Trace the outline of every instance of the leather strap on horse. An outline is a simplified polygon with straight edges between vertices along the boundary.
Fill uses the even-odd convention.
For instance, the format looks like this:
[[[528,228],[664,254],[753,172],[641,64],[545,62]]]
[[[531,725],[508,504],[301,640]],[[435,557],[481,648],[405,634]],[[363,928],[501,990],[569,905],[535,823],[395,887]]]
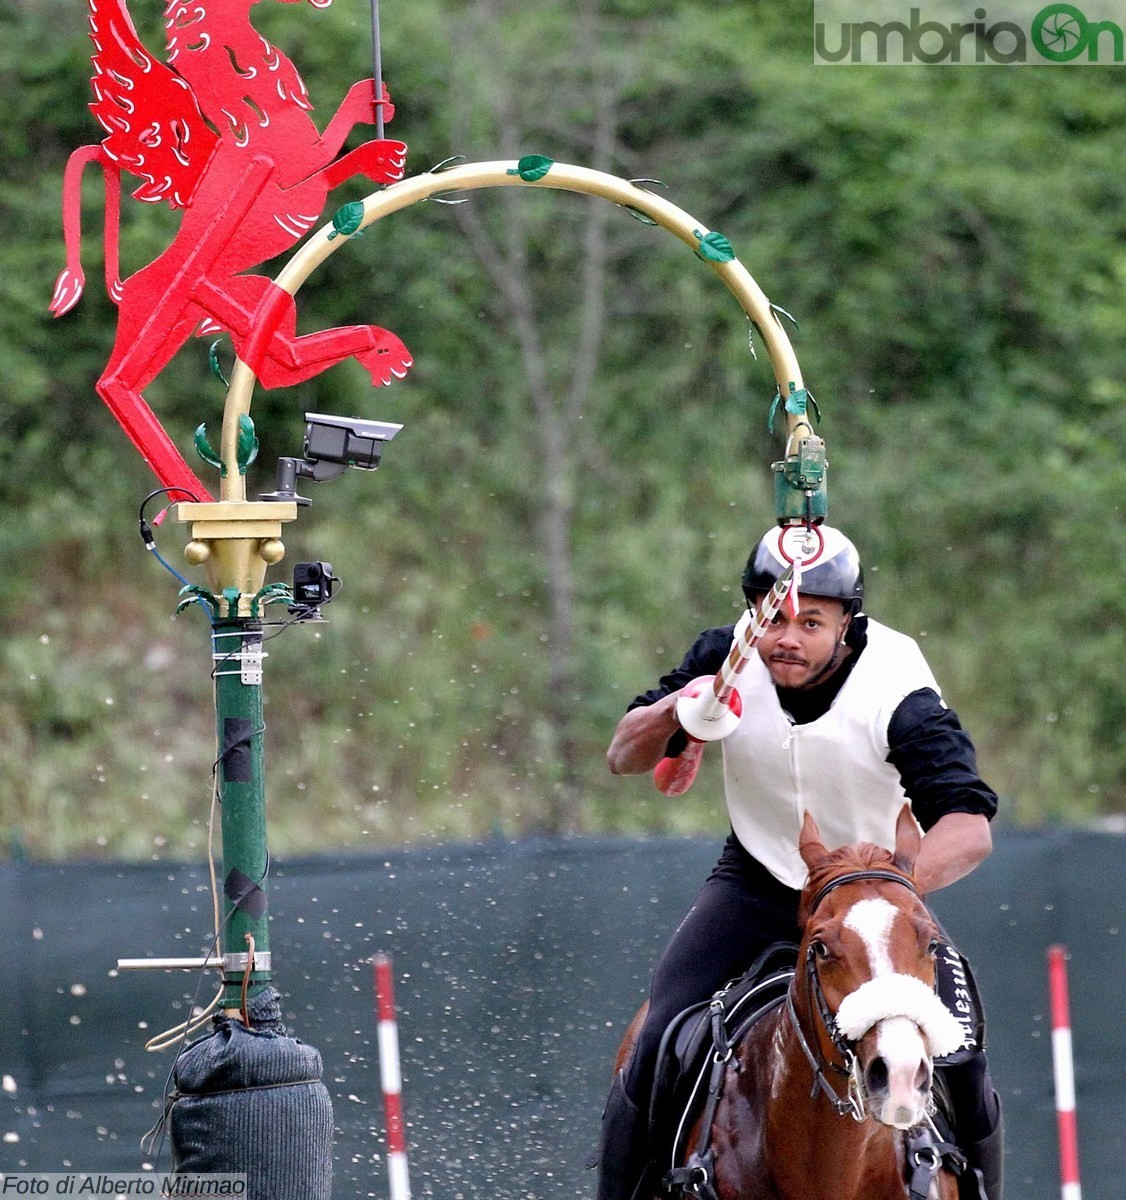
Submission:
[[[838,1115],[849,1115],[858,1121],[863,1119],[863,1108],[859,1098],[850,1090],[846,1097],[841,1097],[831,1085],[820,1062],[811,1049],[801,1028],[793,1002],[792,994],[788,994],[786,1000],[788,1015],[800,1046],[813,1072],[814,1080],[811,1097],[816,1097],[819,1091],[823,1092]]]
[[[845,873],[836,877],[825,884],[816,894],[808,909],[811,915],[829,893],[839,887],[853,882],[868,881],[878,881],[893,882],[904,886],[917,895],[917,888],[909,877],[894,871],[879,869],[867,869]]]
[[[702,1200],[719,1200],[714,1187],[714,1153],[711,1147],[711,1132],[723,1087],[727,1065],[733,1054],[733,1045],[728,1038],[724,1020],[724,991],[714,995],[709,1007],[710,1025],[713,1044],[712,1062],[708,1085],[707,1099],[702,1117],[697,1148],[690,1154],[686,1166],[670,1168],[662,1178],[662,1187],[669,1191],[677,1190]]]
[[[939,1137],[931,1125],[918,1125],[907,1130],[905,1142],[907,1183],[909,1200],[928,1200],[931,1184],[944,1164],[958,1177],[965,1171],[967,1160],[956,1145]]]

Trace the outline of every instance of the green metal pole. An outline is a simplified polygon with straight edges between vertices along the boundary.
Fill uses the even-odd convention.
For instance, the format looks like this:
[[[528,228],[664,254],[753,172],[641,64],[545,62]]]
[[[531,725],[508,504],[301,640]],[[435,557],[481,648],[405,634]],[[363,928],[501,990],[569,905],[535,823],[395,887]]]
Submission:
[[[213,630],[215,700],[218,748],[217,777],[221,810],[224,911],[221,946],[224,961],[222,1008],[240,1009],[252,937],[254,962],[246,991],[248,997],[262,990],[271,980],[267,901],[268,853],[266,831],[261,627],[257,621],[233,618],[217,620]]]
[[[247,999],[265,989],[272,979],[268,929],[267,896],[268,846],[266,834],[262,685],[263,654],[260,614],[280,585],[263,586],[266,568],[283,560],[285,548],[280,538],[283,525],[297,518],[297,503],[242,501],[177,503],[176,520],[191,524],[191,539],[185,547],[185,559],[194,566],[205,566],[211,590],[186,588],[207,603],[213,614],[212,644],[217,743],[215,783],[221,807],[223,913],[219,933],[223,964],[222,1008],[235,1015],[242,1008],[244,981]],[[243,458],[232,469],[242,485]],[[254,428],[247,417],[242,426]]]

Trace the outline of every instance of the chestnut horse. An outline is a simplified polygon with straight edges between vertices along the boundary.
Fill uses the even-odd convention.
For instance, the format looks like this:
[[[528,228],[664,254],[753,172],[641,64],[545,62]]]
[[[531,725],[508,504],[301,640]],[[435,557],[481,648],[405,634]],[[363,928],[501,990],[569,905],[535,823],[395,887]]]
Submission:
[[[866,843],[830,851],[821,843],[814,819],[806,814],[798,846],[810,873],[798,914],[803,933],[796,970],[786,998],[752,1025],[713,1080],[719,1087],[708,1132],[701,1116],[676,1157],[682,1169],[669,1174],[684,1193],[708,1200],[906,1200],[909,1177],[915,1194],[939,1200],[957,1198],[957,1179],[941,1165],[941,1157],[907,1131],[931,1128],[933,1059],[959,1047],[963,1032],[934,992],[939,931],[910,878],[922,838],[906,806],[897,821],[895,853]],[[616,1070],[624,1066],[642,1010],[620,1048]]]

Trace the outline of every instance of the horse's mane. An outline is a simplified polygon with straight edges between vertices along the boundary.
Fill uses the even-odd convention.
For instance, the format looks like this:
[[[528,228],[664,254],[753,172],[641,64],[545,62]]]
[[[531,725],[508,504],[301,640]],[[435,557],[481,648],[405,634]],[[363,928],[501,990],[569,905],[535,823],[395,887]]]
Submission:
[[[799,925],[804,927],[810,916],[809,907],[813,899],[827,883],[838,876],[853,871],[862,871],[876,868],[893,870],[909,879],[909,875],[894,864],[892,853],[886,849],[871,843],[864,842],[854,845],[844,846],[830,852],[824,860],[810,871],[809,878],[803,891],[799,912]]]

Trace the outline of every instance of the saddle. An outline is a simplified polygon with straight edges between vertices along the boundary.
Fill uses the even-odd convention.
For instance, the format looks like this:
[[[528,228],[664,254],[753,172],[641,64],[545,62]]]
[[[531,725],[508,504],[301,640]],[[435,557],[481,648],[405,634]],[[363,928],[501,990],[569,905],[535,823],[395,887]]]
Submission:
[[[796,968],[798,946],[781,941],[766,949],[743,976],[731,982],[709,999],[684,1009],[667,1027],[661,1041],[649,1111],[650,1146],[671,1146],[674,1161],[702,1104],[709,1075],[718,1054],[729,1055],[752,1026],[785,999]]]

